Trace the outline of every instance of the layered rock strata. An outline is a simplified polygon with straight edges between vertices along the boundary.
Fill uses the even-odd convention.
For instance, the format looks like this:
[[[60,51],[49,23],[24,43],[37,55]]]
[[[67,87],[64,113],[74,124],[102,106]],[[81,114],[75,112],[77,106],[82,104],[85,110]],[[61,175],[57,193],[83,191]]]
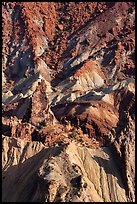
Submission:
[[[2,37],[3,41],[2,48],[2,119],[3,151],[2,155],[3,169],[3,201],[16,202],[20,201],[41,202],[68,202],[78,201],[105,202],[135,202],[135,28],[135,2],[19,2],[2,2]],[[15,182],[18,185],[11,189]]]

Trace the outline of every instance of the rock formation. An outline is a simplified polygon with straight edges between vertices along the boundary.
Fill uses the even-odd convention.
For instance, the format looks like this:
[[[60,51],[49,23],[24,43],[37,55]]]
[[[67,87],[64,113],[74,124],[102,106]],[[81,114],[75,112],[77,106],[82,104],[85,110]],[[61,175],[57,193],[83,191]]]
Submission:
[[[134,2],[2,2],[2,9],[2,132],[2,202],[9,202],[113,202],[135,202],[135,196],[135,6]]]

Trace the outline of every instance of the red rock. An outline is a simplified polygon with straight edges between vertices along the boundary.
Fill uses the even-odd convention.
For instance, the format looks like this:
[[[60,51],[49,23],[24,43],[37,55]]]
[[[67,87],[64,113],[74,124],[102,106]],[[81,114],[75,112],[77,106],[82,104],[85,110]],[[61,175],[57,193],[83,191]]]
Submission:
[[[51,45],[54,45],[54,42],[52,40]]]
[[[63,29],[63,25],[62,24],[58,24],[58,28],[62,31]]]
[[[134,201],[134,149],[135,137],[134,133],[135,111],[135,87],[133,81],[120,89],[111,90],[108,94],[110,87],[118,87],[118,82],[130,78],[135,78],[135,61],[134,57],[135,45],[134,13],[135,9],[134,3],[130,2],[64,2],[15,2],[13,3],[7,2],[2,3],[2,40],[3,44],[2,49],[3,60],[2,65],[2,70],[5,77],[5,81],[3,89],[4,92],[11,91],[14,96],[10,98],[3,100],[2,110],[3,118],[2,124],[4,129],[2,133],[14,137],[18,137],[24,140],[33,140],[32,134],[37,131],[38,140],[48,147],[58,144],[66,143],[74,140],[91,148],[97,148],[104,145],[112,146],[116,148],[118,157],[120,160],[120,169],[123,170],[123,174],[129,190],[129,200]],[[56,31],[56,26],[59,21],[59,23]]]

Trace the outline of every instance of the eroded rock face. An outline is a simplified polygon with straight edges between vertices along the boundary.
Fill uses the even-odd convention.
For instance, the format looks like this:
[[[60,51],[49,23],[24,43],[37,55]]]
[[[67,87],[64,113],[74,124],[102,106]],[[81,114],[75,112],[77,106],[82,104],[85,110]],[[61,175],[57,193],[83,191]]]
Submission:
[[[135,55],[135,2],[28,2],[3,2],[2,7],[3,44],[2,49],[2,131],[4,137],[3,160],[3,174],[7,176],[3,183],[3,201],[9,201],[16,202],[21,201],[54,202],[58,201],[65,202],[81,201],[102,202],[131,202],[135,201]],[[21,174],[22,176],[16,187],[6,192],[6,188],[10,188],[10,182],[17,182]],[[35,158],[44,158],[37,163],[30,158],[37,154],[42,155]],[[18,178],[10,177],[17,172]],[[27,168],[29,162],[33,163],[29,166],[29,176]],[[32,175],[34,180],[26,180]],[[20,166],[17,170],[14,165]],[[20,145],[15,145],[19,141]],[[73,151],[77,155],[72,155]]]
[[[79,145],[73,142],[68,145],[63,145],[59,147],[49,148],[45,148],[43,144],[38,142],[28,142],[25,140],[3,137],[3,153],[2,162],[4,171],[3,172],[3,202],[9,201],[12,202],[20,201],[39,202],[88,202],[88,201],[95,202],[126,202],[127,200],[123,182],[117,166],[109,148],[100,148],[96,150],[77,146]],[[15,182],[17,186],[13,185]],[[9,188],[12,184],[12,188]],[[16,194],[13,192],[16,191]]]

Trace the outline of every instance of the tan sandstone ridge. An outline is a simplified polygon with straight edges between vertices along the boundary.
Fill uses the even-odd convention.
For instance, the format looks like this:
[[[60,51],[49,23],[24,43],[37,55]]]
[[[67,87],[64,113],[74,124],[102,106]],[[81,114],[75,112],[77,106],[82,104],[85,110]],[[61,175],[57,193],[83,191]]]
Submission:
[[[81,147],[77,144],[73,142],[59,147],[45,148],[43,144],[39,142],[29,142],[19,139],[3,137],[3,145],[2,166],[4,171],[2,175],[3,181],[3,202],[9,201],[10,202],[27,202],[55,202],[59,201],[64,202],[113,202],[126,202],[127,200],[123,182],[121,176],[120,176],[118,167],[115,162],[115,158],[112,154],[110,148],[105,147],[97,149],[90,149],[85,147]]]
[[[75,202],[79,201],[104,202],[135,202],[135,196],[135,6],[134,2],[2,2],[2,107],[2,136],[3,140],[2,159],[2,202],[58,202]]]

